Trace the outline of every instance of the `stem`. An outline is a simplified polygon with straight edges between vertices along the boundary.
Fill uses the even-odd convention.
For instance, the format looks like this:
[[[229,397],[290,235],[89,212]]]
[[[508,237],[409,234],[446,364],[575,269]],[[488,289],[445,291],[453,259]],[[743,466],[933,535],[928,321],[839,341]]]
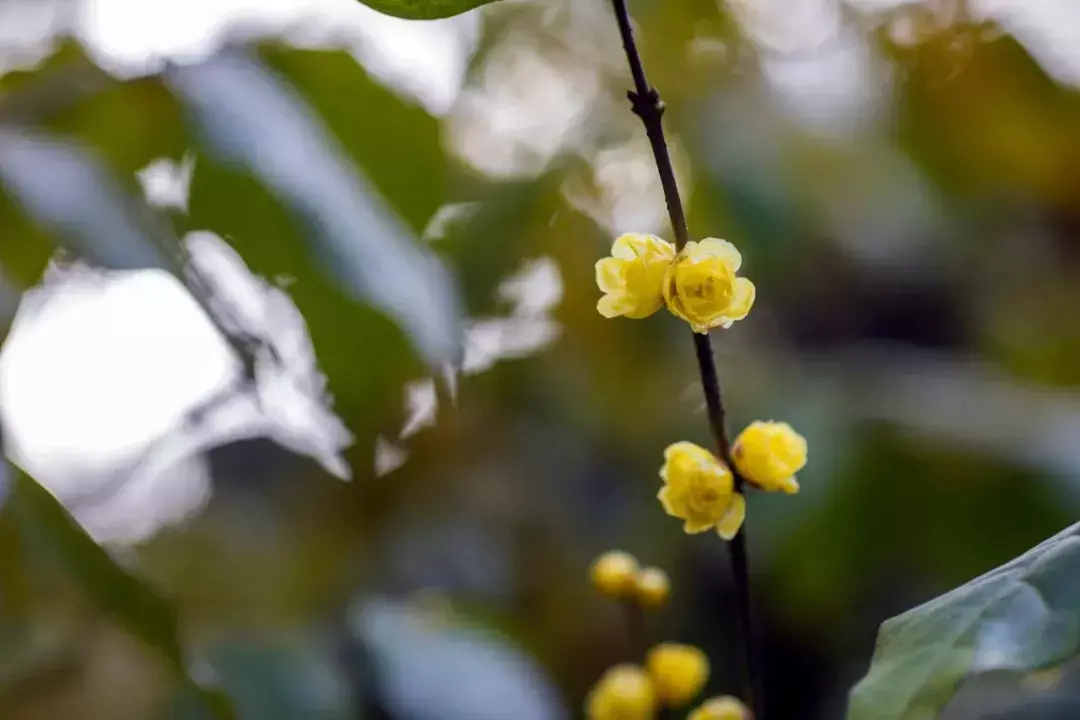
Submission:
[[[654,155],[677,247],[681,251],[689,239],[685,215],[663,129],[662,118],[665,107],[656,90],[649,85],[635,40],[625,0],[612,0],[614,10],[635,88],[628,93],[633,112],[641,118]],[[755,720],[764,720],[763,674],[760,648],[751,599],[745,522],[743,528],[728,545],[737,597],[738,628],[742,646],[743,696],[754,711]],[[735,492],[742,492],[745,483],[732,461],[730,440],[726,430],[724,406],[709,335],[695,333],[693,337],[710,426],[718,456],[733,473]]]

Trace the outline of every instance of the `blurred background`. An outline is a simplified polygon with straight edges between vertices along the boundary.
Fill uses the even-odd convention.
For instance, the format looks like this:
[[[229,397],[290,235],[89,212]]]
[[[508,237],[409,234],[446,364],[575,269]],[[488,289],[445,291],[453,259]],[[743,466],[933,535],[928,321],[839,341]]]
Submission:
[[[27,517],[24,471],[46,487],[121,567],[173,600],[191,667],[226,690],[243,718],[429,720],[580,718],[582,698],[605,667],[634,657],[617,608],[590,590],[586,568],[597,553],[618,546],[673,575],[672,604],[649,619],[650,638],[699,643],[714,660],[713,693],[737,690],[732,591],[724,546],[714,535],[686,537],[655,501],[662,449],[672,441],[709,439],[688,329],[669,317],[607,322],[597,312],[593,264],[625,230],[671,236],[648,143],[624,96],[630,84],[613,16],[603,0],[506,0],[446,21],[411,22],[383,16],[351,0],[0,0],[0,419],[11,470],[0,489],[0,715],[4,720],[208,718],[153,647],[129,632],[140,611],[127,584],[108,582]],[[1080,5],[1063,0],[639,0],[630,3],[650,80],[661,91],[692,236],[721,236],[737,244],[759,296],[751,318],[713,337],[733,430],[757,418],[787,420],[810,440],[810,458],[797,497],[753,495],[747,521],[755,595],[765,646],[771,719],[842,718],[848,688],[865,673],[880,622],[1010,559],[1076,519],[1080,481]]]

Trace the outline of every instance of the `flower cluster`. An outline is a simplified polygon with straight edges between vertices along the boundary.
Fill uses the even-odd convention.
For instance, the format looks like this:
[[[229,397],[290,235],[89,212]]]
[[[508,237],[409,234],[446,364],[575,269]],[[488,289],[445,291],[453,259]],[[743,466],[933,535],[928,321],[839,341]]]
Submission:
[[[689,243],[679,253],[671,243],[650,235],[627,234],[615,239],[610,256],[596,263],[596,281],[603,295],[598,303],[598,311],[607,318],[622,316],[633,319],[648,317],[666,305],[670,312],[689,323],[695,332],[704,333],[716,327],[726,328],[749,313],[755,298],[755,286],[750,280],[736,275],[742,263],[741,255],[729,241],[711,238]]]
[[[665,462],[659,472],[664,484],[657,496],[667,514],[683,520],[685,533],[697,534],[714,528],[723,539],[730,540],[737,534],[745,517],[746,507],[744,496],[734,490],[734,476],[730,468],[712,453],[696,444],[684,441],[671,444],[664,453]],[[795,493],[799,488],[795,475],[806,463],[807,445],[805,439],[785,423],[755,421],[739,435],[732,449],[733,460],[740,477],[753,486],[765,491]]]
[[[594,587],[604,595],[614,599],[632,600],[644,608],[656,608],[666,604],[670,591],[670,584],[666,573],[659,568],[653,567],[640,568],[636,559],[630,554],[620,551],[609,551],[596,558],[591,568],[590,574]]]
[[[710,671],[709,660],[703,651],[693,645],[665,642],[649,648],[642,664],[621,664],[610,668],[599,679],[585,699],[585,713],[587,720],[653,720],[662,708],[683,709],[702,693],[709,679]],[[633,556],[621,551],[611,551],[601,555],[593,562],[590,573],[593,584],[604,596],[631,602],[630,608],[651,608],[667,602],[669,591],[667,575],[658,568],[641,568]],[[724,696],[708,700],[690,713],[687,720],[751,720],[750,713],[744,705],[733,697]]]
[[[710,238],[680,248],[651,235],[626,234],[616,239],[610,255],[596,263],[596,282],[603,293],[597,309],[605,317],[645,318],[665,306],[673,315],[689,323],[695,333],[705,334],[715,328],[727,328],[749,314],[757,294],[753,282],[737,275],[743,259],[731,242]],[[677,442],[666,448],[660,474],[663,484],[657,496],[666,513],[683,521],[683,531],[691,535],[714,529],[726,541],[738,535],[746,515],[745,487],[792,494],[800,490],[796,474],[807,464],[807,441],[785,422],[755,421],[744,429],[729,448],[721,432],[718,455],[692,442]],[[683,709],[701,693],[709,679],[709,662],[702,650],[689,645],[662,643],[648,651],[643,666],[628,664],[614,666],[601,677],[586,699],[587,720],[652,720],[661,708]],[[635,611],[664,605],[670,592],[667,576],[657,568],[640,569],[635,557],[615,550],[598,557],[591,568],[592,583],[603,595],[629,602],[628,607]],[[691,712],[686,720],[752,720],[749,710],[735,697],[726,696],[710,699]]]
[[[666,305],[671,313],[689,323],[696,333],[707,333],[711,328],[725,328],[747,316],[755,302],[755,285],[749,280],[736,274],[742,265],[741,253],[729,242],[713,238],[688,243],[679,251],[666,241],[650,235],[626,234],[614,240],[611,256],[596,262],[596,281],[603,294],[597,310],[606,317],[645,318]],[[660,475],[664,483],[657,497],[667,513],[684,521],[684,532],[694,535],[714,528],[725,541],[736,537],[746,515],[746,500],[738,490],[743,481],[763,491],[793,493],[799,490],[796,473],[804,467],[807,457],[807,441],[786,423],[754,421],[738,437],[729,451],[734,468],[706,449],[689,442],[676,442],[666,449]]]

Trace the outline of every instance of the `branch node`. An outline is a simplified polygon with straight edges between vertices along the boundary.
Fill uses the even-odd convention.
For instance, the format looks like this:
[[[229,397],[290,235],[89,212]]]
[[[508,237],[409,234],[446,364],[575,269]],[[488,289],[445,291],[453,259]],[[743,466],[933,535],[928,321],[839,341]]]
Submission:
[[[661,99],[657,90],[650,87],[648,91],[644,93],[640,93],[634,90],[628,91],[627,95],[632,105],[632,110],[635,114],[644,119],[648,116],[659,118],[667,107]]]

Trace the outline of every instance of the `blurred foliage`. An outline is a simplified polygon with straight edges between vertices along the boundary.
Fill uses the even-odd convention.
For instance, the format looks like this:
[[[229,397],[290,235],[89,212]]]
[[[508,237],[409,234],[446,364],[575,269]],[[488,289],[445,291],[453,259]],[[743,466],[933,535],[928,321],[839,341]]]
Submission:
[[[648,164],[605,162],[614,149],[642,158],[613,20],[599,2],[496,3],[475,14],[479,36],[458,98],[446,112],[432,110],[360,53],[292,46],[288,37],[235,42],[201,62],[126,79],[106,74],[74,38],[60,43],[39,67],[0,74],[0,314],[6,327],[17,291],[36,283],[58,247],[112,266],[111,244],[136,236],[182,262],[184,233],[209,229],[229,241],[254,273],[281,283],[304,316],[337,413],[357,440],[346,454],[355,482],[334,483],[313,463],[268,442],[244,440],[207,451],[215,492],[206,510],[121,556],[177,604],[150,615],[117,611],[144,593],[103,556],[76,562],[54,550],[52,564],[29,559],[14,501],[0,513],[0,718],[88,718],[201,717],[178,681],[117,636],[116,625],[173,654],[176,640],[208,659],[243,717],[418,718],[401,677],[375,672],[444,658],[469,681],[425,686],[425,701],[469,708],[474,671],[511,654],[539,681],[490,677],[492,697],[528,698],[522,688],[552,685],[570,716],[603,668],[632,656],[618,613],[589,594],[584,571],[597,551],[620,546],[673,574],[673,607],[650,622],[650,635],[704,645],[714,660],[716,693],[735,688],[730,644],[732,596],[720,545],[684,536],[655,507],[655,468],[668,441],[706,437],[689,341],[675,322],[606,322],[596,314],[592,265],[619,229],[664,232],[662,200]],[[961,588],[886,625],[882,649],[907,680],[878,680],[883,655],[856,694],[851,717],[903,717],[904,704],[926,694],[942,718],[1060,717],[1075,705],[1072,652],[1051,653],[1076,633],[1026,633],[1017,648],[1035,658],[1007,669],[944,662],[986,627],[1027,628],[1023,603],[977,601],[988,580],[963,585],[1074,521],[1080,490],[1080,328],[1075,319],[1080,279],[1078,92],[1009,28],[941,10],[952,3],[917,3],[885,13],[849,12],[843,34],[792,51],[756,36],[736,5],[700,0],[631,3],[650,78],[665,97],[693,233],[736,241],[760,293],[753,321],[716,337],[719,365],[734,423],[769,416],[792,421],[811,441],[811,460],[797,498],[752,497],[748,529],[766,645],[770,718],[841,718],[849,687],[864,674],[879,623],[952,587]],[[398,313],[363,282],[342,281],[341,204],[315,207],[295,184],[321,164],[266,167],[265,158],[226,149],[176,78],[240,54],[304,112],[308,140],[361,180],[354,186],[386,207],[395,236],[458,279],[452,298]],[[456,403],[440,380],[436,426],[402,439],[404,384],[440,372],[456,327],[513,312],[499,283],[528,259],[552,257],[563,274],[559,341],[534,357],[458,378]],[[195,163],[187,212],[146,207],[135,174],[160,157],[176,161],[190,154]],[[4,148],[44,141],[70,169],[44,179],[71,192],[41,195],[41,155],[13,168]],[[386,624],[376,643],[343,609],[389,595],[404,624]],[[1066,573],[1039,590],[1055,618],[1077,613]],[[1014,598],[1043,560],[990,574],[991,585]],[[442,208],[463,202],[472,207],[427,246],[416,240]],[[850,91],[851,67],[827,62],[851,31],[865,83]],[[408,453],[403,466],[386,476],[373,472],[379,437]],[[368,3],[387,12],[452,14],[466,4]],[[807,111],[783,92],[799,69],[808,94],[831,106]],[[537,144],[568,106],[568,137],[546,157]],[[958,644],[919,649],[906,630],[927,627]],[[102,213],[114,212],[136,232],[100,234]],[[348,243],[387,231],[376,218],[354,228]],[[924,653],[946,670],[920,690]],[[262,128],[256,109],[239,107],[226,118]],[[426,633],[437,633],[450,651],[425,657]],[[501,154],[536,165],[495,165]],[[487,629],[458,643],[461,626]],[[406,282],[401,302],[419,300]]]

